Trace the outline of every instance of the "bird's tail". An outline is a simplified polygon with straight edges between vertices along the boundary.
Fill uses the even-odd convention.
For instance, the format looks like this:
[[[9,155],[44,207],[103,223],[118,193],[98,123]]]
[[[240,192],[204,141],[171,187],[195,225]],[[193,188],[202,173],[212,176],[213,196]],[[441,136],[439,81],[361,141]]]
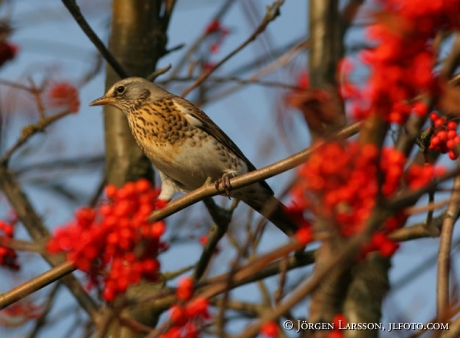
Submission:
[[[243,201],[266,218],[287,235],[291,236],[295,234],[299,227],[286,211],[286,207],[272,194],[259,185],[249,185],[251,186],[235,190],[231,195]]]

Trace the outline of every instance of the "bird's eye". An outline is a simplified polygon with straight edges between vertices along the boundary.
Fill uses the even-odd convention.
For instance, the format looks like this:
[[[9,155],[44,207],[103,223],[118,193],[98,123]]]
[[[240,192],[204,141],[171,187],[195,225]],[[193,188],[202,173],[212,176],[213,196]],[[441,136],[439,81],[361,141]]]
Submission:
[[[125,87],[123,86],[118,86],[116,89],[116,93],[119,94],[123,94],[125,90]]]

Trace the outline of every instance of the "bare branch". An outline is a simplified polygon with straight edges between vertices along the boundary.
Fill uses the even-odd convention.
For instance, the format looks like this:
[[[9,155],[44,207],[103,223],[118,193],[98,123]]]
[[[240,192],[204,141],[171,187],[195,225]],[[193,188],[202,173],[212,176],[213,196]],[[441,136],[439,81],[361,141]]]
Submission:
[[[180,95],[185,96],[192,90],[198,86],[216,70],[232,57],[257,38],[258,35],[264,32],[269,23],[273,21],[280,13],[279,11],[285,0],[276,0],[273,4],[267,7],[267,12],[261,24],[257,28],[253,34],[239,46],[231,52],[213,67],[205,72],[190,86]]]
[[[39,132],[43,132],[48,126],[60,119],[70,114],[70,111],[64,111],[52,116],[42,118],[38,123],[27,126],[22,130],[22,134],[15,144],[11,148],[7,150],[3,158],[0,158],[0,162],[7,163],[13,153],[26,142],[30,139],[29,138]]]
[[[157,77],[167,72],[171,69],[172,65],[170,63],[169,65],[163,68],[160,68],[151,73],[146,79],[153,82]]]
[[[437,305],[437,317],[438,321],[443,322],[447,319],[447,312],[450,305],[449,296],[450,289],[449,287],[450,263],[451,245],[454,225],[459,212],[459,205],[458,200],[460,197],[460,176],[456,176],[451,196],[453,200],[449,204],[442,226],[438,256]]]
[[[234,211],[238,204],[238,200],[235,199],[233,203],[229,209],[219,208],[211,198],[206,198],[203,200],[215,223],[209,231],[203,252],[195,268],[193,279],[199,280],[203,275],[209,263],[215,252],[217,245],[220,240],[226,233]]]
[[[118,74],[120,78],[125,78],[129,76],[129,75],[119,62],[116,59],[105,46],[103,42],[99,38],[83,16],[78,5],[77,5],[75,0],[62,0],[63,3],[67,8],[77,23],[95,46],[108,63],[110,64],[114,71]]]
[[[58,280],[70,273],[76,269],[72,263],[68,262],[65,262],[28,281],[18,286],[7,292],[0,294],[0,310],[23,298]]]

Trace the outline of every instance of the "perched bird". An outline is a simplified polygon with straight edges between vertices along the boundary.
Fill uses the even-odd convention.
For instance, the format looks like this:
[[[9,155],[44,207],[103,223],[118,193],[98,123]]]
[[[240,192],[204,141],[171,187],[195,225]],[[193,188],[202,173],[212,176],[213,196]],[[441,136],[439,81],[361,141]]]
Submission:
[[[283,204],[273,196],[273,192],[266,182],[262,181],[231,191],[228,178],[255,170],[254,166],[234,143],[201,109],[185,99],[173,94],[145,79],[137,77],[131,77],[116,82],[102,97],[91,102],[89,106],[104,105],[111,105],[119,109],[127,116],[130,128],[139,146],[150,160],[159,173],[162,183],[159,199],[170,201],[176,192],[189,192],[202,186],[209,177],[218,184],[223,184],[230,196],[240,199],[256,210],[289,235],[294,234],[297,227],[283,210]]]

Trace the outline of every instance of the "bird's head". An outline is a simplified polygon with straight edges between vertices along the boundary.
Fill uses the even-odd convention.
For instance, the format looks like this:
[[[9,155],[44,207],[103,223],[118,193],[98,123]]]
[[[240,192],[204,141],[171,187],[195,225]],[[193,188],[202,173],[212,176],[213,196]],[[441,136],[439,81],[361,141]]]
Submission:
[[[164,89],[145,79],[138,77],[129,77],[131,78],[126,78],[117,82],[109,89],[105,95],[93,101],[89,104],[90,106],[105,105],[110,105],[119,109],[123,112],[128,113],[146,101],[154,102],[168,96],[172,95]]]

